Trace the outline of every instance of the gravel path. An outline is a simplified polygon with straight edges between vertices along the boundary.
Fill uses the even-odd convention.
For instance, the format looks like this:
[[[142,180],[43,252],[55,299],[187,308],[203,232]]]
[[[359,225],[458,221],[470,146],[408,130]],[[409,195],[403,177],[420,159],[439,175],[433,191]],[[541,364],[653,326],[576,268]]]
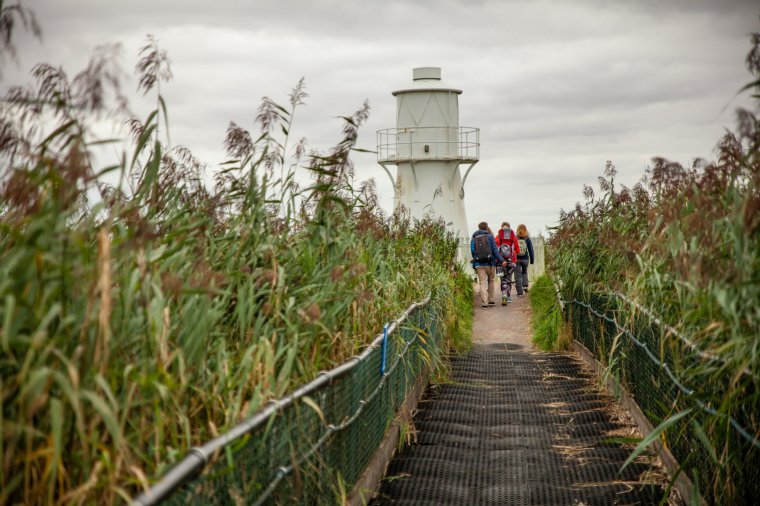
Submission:
[[[473,342],[477,344],[509,343],[516,344],[528,349],[533,347],[530,338],[532,333],[530,323],[530,306],[528,294],[523,297],[518,297],[513,294],[513,302],[501,307],[497,284],[497,305],[484,310],[480,306],[476,288],[474,307],[475,315],[473,326]]]

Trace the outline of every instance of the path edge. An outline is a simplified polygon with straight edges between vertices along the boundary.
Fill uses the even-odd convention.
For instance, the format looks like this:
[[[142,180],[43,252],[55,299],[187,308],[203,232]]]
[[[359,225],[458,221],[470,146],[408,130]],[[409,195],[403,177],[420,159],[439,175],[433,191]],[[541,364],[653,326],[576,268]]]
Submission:
[[[580,357],[584,363],[591,367],[609,394],[617,400],[630,414],[642,433],[646,435],[654,430],[653,426],[628,390],[615,378],[611,374],[606,375],[606,381],[604,381],[606,367],[581,343],[574,339],[571,342],[572,348]],[[668,471],[671,477],[678,473],[674,484],[685,504],[692,504],[692,493],[694,489],[693,483],[685,473],[679,471],[681,465],[665,445],[658,439],[652,443],[655,449]],[[701,498],[700,505],[706,505],[705,501]]]

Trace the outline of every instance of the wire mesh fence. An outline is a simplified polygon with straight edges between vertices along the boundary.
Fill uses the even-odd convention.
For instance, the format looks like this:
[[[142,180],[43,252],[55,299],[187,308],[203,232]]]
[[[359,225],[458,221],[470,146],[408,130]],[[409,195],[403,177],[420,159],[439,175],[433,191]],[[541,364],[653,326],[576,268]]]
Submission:
[[[443,323],[437,313],[436,306],[429,295],[424,301],[414,304],[386,329],[385,336],[380,334],[363,353],[329,372],[321,373],[318,378],[282,399],[270,402],[265,408],[227,433],[192,451],[147,492],[135,498],[134,504],[144,505],[153,504],[181,505],[196,504],[336,504],[359,478],[383,439],[386,431],[423,369],[437,359],[443,332]]]
[[[572,329],[573,337],[594,354],[633,396],[654,426],[681,412],[690,411],[666,430],[660,439],[675,457],[702,497],[710,504],[755,504],[760,494],[760,415],[757,411],[757,378],[749,371],[731,371],[722,364],[719,358],[701,351],[692,341],[661,322],[651,312],[642,310],[621,294],[595,294],[585,295],[561,293],[565,317]],[[745,402],[725,406],[726,392],[732,388],[746,388]]]

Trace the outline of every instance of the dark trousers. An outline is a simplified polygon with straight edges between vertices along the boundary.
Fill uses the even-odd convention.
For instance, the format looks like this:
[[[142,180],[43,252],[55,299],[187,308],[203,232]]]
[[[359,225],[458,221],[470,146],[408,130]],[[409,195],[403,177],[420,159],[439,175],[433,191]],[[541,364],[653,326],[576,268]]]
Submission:
[[[516,278],[520,278],[521,282],[520,284],[522,288],[528,288],[529,281],[528,276],[528,267],[530,262],[528,258],[522,259],[518,257],[516,270],[515,274]]]

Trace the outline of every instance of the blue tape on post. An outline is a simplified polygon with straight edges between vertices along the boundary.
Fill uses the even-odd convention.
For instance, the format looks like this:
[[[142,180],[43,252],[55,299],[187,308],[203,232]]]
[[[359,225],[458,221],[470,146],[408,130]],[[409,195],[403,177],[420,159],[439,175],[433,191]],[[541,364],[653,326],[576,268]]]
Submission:
[[[383,332],[383,337],[381,353],[381,376],[385,375],[386,363],[387,346],[388,332],[388,324],[385,324]]]

